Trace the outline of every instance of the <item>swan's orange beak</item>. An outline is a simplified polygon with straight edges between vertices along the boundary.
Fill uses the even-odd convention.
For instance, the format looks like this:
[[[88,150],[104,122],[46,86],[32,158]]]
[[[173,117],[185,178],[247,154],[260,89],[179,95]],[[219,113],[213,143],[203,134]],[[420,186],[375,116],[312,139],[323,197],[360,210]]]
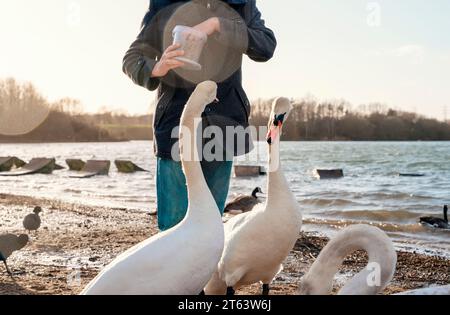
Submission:
[[[273,142],[279,135],[282,127],[282,123],[281,123],[277,126],[271,126],[269,130],[266,138],[269,145],[271,145]]]

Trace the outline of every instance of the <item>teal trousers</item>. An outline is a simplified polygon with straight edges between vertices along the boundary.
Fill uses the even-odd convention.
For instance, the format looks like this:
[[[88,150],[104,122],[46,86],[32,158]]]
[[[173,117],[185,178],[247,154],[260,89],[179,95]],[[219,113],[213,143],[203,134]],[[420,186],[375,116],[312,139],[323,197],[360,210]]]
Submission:
[[[188,198],[186,180],[182,168],[181,163],[166,159],[162,159],[158,158],[157,163],[157,179],[156,177],[157,195],[158,225],[161,231],[167,230],[175,226],[183,220],[187,212],[188,204]],[[233,162],[229,161],[217,161],[209,162],[203,161],[201,164],[206,181],[221,213],[223,213],[229,190]]]

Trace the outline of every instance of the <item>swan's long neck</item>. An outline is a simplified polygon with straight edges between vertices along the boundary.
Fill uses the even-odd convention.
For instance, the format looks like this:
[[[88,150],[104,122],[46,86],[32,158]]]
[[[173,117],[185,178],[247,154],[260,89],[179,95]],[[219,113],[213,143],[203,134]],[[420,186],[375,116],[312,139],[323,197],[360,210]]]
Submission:
[[[201,192],[206,184],[203,174],[202,169],[195,151],[197,149],[196,132],[198,126],[197,117],[192,110],[186,109],[182,117],[180,133],[180,143],[181,153],[180,151],[181,161],[186,178],[188,193],[191,195]]]
[[[205,180],[197,151],[198,147],[197,134],[197,129],[201,120],[201,106],[191,105],[189,102],[198,102],[198,98],[191,97],[186,107],[181,119],[180,138],[180,153],[182,165],[186,179],[189,203],[187,218],[204,221],[211,221],[211,216],[218,216],[220,211],[215,211],[217,206]]]
[[[346,256],[357,250],[365,250],[369,256],[369,263],[366,268],[353,277],[340,291],[339,294],[349,295],[353,294],[362,295],[369,295],[376,294],[384,289],[393,277],[397,257],[391,241],[384,232],[374,227],[361,225],[356,225],[348,228],[332,239],[322,251],[307,274],[304,278],[306,285],[313,289],[314,294],[330,294],[331,292],[333,279],[343,262]]]
[[[268,205],[267,209],[272,209],[278,211],[283,210],[276,207],[269,206],[271,205],[281,203],[287,199],[290,200],[292,199],[292,194],[289,186],[287,181],[281,168],[280,149],[280,136],[277,136],[269,147],[269,162],[267,190],[268,192]]]
[[[444,208],[444,218],[445,222],[449,223],[448,222],[448,208]]]

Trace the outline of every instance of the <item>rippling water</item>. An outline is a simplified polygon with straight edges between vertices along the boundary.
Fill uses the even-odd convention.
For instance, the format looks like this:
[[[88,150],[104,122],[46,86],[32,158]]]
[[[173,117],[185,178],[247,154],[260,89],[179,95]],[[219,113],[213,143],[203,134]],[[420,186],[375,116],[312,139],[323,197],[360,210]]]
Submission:
[[[424,227],[417,223],[419,217],[425,215],[442,216],[442,206],[450,203],[450,142],[292,142],[282,144],[283,168],[293,191],[302,207],[305,220],[304,230],[321,232],[331,235],[339,228],[350,223],[371,223],[385,230],[395,239],[397,246],[408,249],[435,252],[450,257],[450,231],[439,231]],[[118,174],[113,165],[109,177],[102,176],[89,179],[70,179],[68,170],[57,171],[52,175],[36,175],[13,178],[0,176],[0,192],[55,198],[69,201],[120,208],[132,208],[147,211],[155,208],[154,160],[151,142],[128,142],[124,143],[16,144],[0,144],[0,156],[17,156],[25,160],[35,157],[55,157],[62,166],[66,158],[97,159],[130,159],[152,172],[132,174]],[[261,186],[265,191],[266,177],[244,179],[232,179],[230,197],[239,192],[250,192],[255,186]],[[317,168],[344,168],[345,178],[337,180],[318,180],[313,172]],[[265,144],[261,144],[246,160],[241,159],[238,163],[266,163]],[[424,173],[424,177],[398,177],[398,173]]]

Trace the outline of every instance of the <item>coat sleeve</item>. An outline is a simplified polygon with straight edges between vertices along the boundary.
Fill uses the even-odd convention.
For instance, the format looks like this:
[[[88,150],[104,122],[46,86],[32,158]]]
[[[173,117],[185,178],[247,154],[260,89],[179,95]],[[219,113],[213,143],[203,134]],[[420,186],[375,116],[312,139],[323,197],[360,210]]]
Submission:
[[[134,83],[147,89],[153,91],[157,89],[160,83],[160,79],[150,77],[157,60],[161,57],[160,45],[160,37],[157,25],[157,21],[152,21],[146,26],[144,26],[137,38],[131,45],[124,57],[122,67],[123,71]]]
[[[227,42],[231,42],[235,47],[248,55],[250,59],[259,62],[264,62],[269,60],[273,57],[277,44],[277,42],[273,31],[267,28],[260,12],[256,5],[256,0],[249,0],[247,4],[247,9],[249,13],[249,18],[246,26],[242,19],[235,19],[219,18],[221,26],[221,31],[218,35],[219,39]]]

